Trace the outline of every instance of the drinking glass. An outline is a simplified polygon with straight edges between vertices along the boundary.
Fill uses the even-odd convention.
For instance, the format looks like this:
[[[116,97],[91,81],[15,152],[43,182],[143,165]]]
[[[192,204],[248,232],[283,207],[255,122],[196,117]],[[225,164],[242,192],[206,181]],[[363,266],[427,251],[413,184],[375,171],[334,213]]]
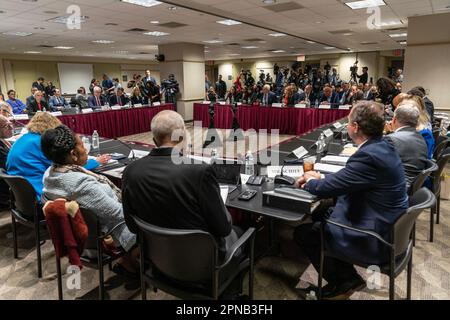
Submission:
[[[345,129],[341,131],[341,140],[342,144],[346,144],[348,140],[348,131]]]
[[[83,137],[82,140],[85,150],[86,148],[86,152],[88,155],[91,149],[91,143],[89,137]]]
[[[314,166],[316,161],[316,157],[309,157],[303,160],[303,167],[304,173],[308,172],[309,171],[314,171]]]

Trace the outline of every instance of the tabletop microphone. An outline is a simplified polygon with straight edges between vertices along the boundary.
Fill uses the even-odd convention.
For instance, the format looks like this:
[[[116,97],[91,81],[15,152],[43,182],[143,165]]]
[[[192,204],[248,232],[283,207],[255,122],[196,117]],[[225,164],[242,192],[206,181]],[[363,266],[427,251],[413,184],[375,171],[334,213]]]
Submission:
[[[126,143],[120,140],[116,137],[113,139],[118,142],[122,145],[126,147],[127,149],[131,151],[132,158],[130,159],[133,161],[137,160],[136,159],[136,156],[133,148],[131,147]]]

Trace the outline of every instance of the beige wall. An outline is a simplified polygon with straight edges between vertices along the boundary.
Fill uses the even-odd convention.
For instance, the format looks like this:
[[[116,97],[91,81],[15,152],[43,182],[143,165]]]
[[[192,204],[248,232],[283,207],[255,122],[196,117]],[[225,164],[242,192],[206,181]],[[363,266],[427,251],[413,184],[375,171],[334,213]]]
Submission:
[[[422,85],[428,92],[436,107],[440,109],[450,109],[450,97],[449,93],[450,75],[450,32],[450,13],[418,17],[412,17],[409,19],[408,38],[408,45],[406,51],[404,77],[405,75],[404,89],[408,90],[417,85]]]

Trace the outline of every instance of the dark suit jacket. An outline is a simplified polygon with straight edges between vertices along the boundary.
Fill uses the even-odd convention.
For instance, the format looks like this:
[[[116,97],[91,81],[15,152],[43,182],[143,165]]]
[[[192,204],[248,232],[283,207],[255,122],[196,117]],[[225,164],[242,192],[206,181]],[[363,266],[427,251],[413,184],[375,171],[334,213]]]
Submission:
[[[180,229],[192,229],[201,230],[211,233],[219,242],[224,249],[225,243],[224,237],[231,235],[231,218],[224,205],[213,169],[209,165],[197,164],[175,164],[172,159],[172,148],[156,148],[151,151],[150,155],[134,162],[127,167],[123,175],[122,190],[125,221],[132,232],[138,231],[130,216],[136,216],[154,225],[167,228]],[[173,157],[179,160],[190,160],[177,155]]]
[[[29,105],[27,109],[29,113],[35,113],[38,111],[43,111],[44,107],[47,111],[50,111],[49,107],[46,101],[42,99],[41,102],[41,109],[43,110],[39,110],[39,108],[36,100],[32,100]]]
[[[305,186],[305,190],[322,198],[337,197],[337,203],[330,217],[331,220],[350,226],[367,230],[375,231],[385,239],[390,240],[390,228],[395,222],[408,208],[408,201],[404,174],[403,170],[399,170],[402,161],[391,143],[381,139],[371,139],[364,144],[348,161],[345,168],[335,174],[326,175],[325,179],[317,180],[310,180]],[[370,264],[378,264],[388,262],[389,252],[379,241],[365,235],[342,229],[327,223],[326,228],[327,247],[333,252],[339,255],[348,256]]]
[[[88,107],[91,108],[96,109],[102,107],[105,103],[105,101],[103,97],[101,96],[99,97],[100,101],[100,105],[97,104],[97,101],[94,95],[88,97]]]
[[[119,105],[119,97],[116,95],[112,95],[109,100],[110,107],[111,106]],[[129,98],[124,95],[123,94],[120,98],[121,104],[122,106],[126,105],[129,101]]]
[[[315,94],[313,93],[315,92],[311,92],[308,98],[310,102],[311,105],[314,105],[316,100],[317,99]],[[298,98],[300,103],[301,102],[306,101],[306,93],[304,92],[298,95],[300,96]]]
[[[428,156],[427,153],[427,145],[423,137],[417,132],[415,128],[410,127],[406,127],[387,136],[386,139],[392,142],[402,161],[408,189],[417,176],[426,168]]]
[[[268,95],[268,105],[272,105],[273,103],[277,103],[277,97],[275,93],[273,92],[269,92]],[[259,97],[260,103],[263,104],[264,94],[265,93],[260,92]]]
[[[427,97],[423,97],[425,98],[423,100],[428,114],[429,114],[432,123],[434,120],[434,105],[432,101]]]
[[[335,92],[333,92],[331,97],[330,100],[331,108],[338,108],[339,106],[339,95]],[[319,102],[320,103],[328,101],[327,97],[322,93],[320,97]]]

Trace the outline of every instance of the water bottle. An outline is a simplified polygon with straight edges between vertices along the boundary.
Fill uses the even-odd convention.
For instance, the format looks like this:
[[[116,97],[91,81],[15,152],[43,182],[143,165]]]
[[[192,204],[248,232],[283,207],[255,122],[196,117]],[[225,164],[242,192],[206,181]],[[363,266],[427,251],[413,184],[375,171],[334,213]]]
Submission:
[[[305,300],[317,300],[317,297],[315,291],[311,290],[309,294],[307,294]]]
[[[214,149],[211,150],[211,164],[216,163],[216,162],[218,158],[217,151],[218,150],[214,148]]]
[[[252,153],[249,150],[246,154],[245,159],[245,174],[248,175],[252,176],[255,175],[254,160]]]
[[[96,149],[95,150],[99,149],[100,145],[99,135],[97,131],[95,129],[92,135],[92,149]]]
[[[317,154],[322,154],[325,150],[325,137],[323,133],[321,133],[319,138],[317,142]]]
[[[319,108],[319,99],[316,99],[315,103],[315,107],[318,108]]]

